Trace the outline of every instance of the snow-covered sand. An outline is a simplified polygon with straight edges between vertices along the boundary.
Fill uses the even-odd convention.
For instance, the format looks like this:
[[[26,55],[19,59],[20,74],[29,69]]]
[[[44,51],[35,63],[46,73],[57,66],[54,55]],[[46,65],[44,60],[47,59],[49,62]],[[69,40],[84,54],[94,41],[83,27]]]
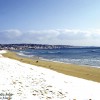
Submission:
[[[0,59],[0,98],[1,98],[4,96],[2,95],[7,96],[7,94],[14,94],[10,97],[13,98],[10,100],[100,100],[100,83],[95,82],[70,76],[59,73],[56,72],[51,70],[39,67],[32,65],[27,64],[14,60],[7,58],[1,56]],[[8,100],[6,99],[0,99],[1,100]]]

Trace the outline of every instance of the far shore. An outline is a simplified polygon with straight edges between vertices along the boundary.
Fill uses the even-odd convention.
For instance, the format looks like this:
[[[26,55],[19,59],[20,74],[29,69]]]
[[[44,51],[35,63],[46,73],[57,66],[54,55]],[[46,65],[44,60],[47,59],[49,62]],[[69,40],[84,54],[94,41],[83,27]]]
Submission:
[[[81,66],[72,64],[68,64],[56,62],[49,61],[37,59],[34,58],[34,59],[22,57],[17,55],[15,52],[7,51],[7,53],[1,54],[5,57],[7,57],[13,59],[18,60],[22,62],[34,65],[41,67],[47,68],[53,70],[64,74],[73,76],[85,79],[94,81],[99,82],[100,82],[100,69],[98,68],[91,67],[85,66]]]

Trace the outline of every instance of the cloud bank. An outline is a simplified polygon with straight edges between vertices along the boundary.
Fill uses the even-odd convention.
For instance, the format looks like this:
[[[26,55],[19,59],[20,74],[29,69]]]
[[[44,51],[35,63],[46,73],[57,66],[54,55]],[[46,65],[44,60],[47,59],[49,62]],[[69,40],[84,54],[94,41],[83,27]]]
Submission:
[[[48,30],[33,30],[25,32],[23,32],[17,29],[9,29],[11,30],[6,30],[0,31],[0,43],[32,43],[47,44],[58,44],[73,45],[89,45],[93,46],[92,45],[96,46],[97,44],[97,46],[100,45],[100,30],[96,30],[86,31],[71,29],[64,29]]]

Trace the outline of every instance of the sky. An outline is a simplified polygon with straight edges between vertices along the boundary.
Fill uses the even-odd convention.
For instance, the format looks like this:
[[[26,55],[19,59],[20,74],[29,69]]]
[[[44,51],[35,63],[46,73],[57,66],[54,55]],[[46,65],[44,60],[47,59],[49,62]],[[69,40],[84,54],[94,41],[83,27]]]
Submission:
[[[68,45],[87,46],[100,46],[100,0],[0,0],[0,42],[1,44],[10,43],[27,43],[46,44],[55,44]]]

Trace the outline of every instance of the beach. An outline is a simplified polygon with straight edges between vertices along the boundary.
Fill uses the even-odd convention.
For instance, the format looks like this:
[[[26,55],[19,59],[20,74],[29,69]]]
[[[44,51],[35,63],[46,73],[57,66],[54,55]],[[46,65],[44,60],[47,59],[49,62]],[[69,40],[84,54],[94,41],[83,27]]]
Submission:
[[[29,58],[21,56],[19,56],[16,52],[8,51],[6,52],[8,53],[3,53],[3,56],[13,59],[29,64],[38,66],[49,69],[53,70],[60,73],[68,75],[77,77],[85,79],[94,81],[99,82],[100,82],[100,68],[93,67],[89,66],[84,66],[73,64],[69,64],[52,61],[49,61],[36,58]]]
[[[8,100],[99,100],[100,98],[99,94],[100,92],[100,83],[80,78],[75,77],[73,74],[73,76],[62,74],[64,73],[59,73],[50,69],[44,68],[38,65],[33,65],[24,63],[20,61],[5,57],[1,55],[2,54],[7,52],[5,51],[0,51],[0,78],[1,78],[0,85],[0,98],[3,98],[3,96],[7,97],[8,95]],[[7,100],[5,99],[4,99],[2,100]],[[9,95],[6,94],[11,94]],[[38,63],[37,61],[36,63]],[[12,99],[9,99],[10,98]]]

